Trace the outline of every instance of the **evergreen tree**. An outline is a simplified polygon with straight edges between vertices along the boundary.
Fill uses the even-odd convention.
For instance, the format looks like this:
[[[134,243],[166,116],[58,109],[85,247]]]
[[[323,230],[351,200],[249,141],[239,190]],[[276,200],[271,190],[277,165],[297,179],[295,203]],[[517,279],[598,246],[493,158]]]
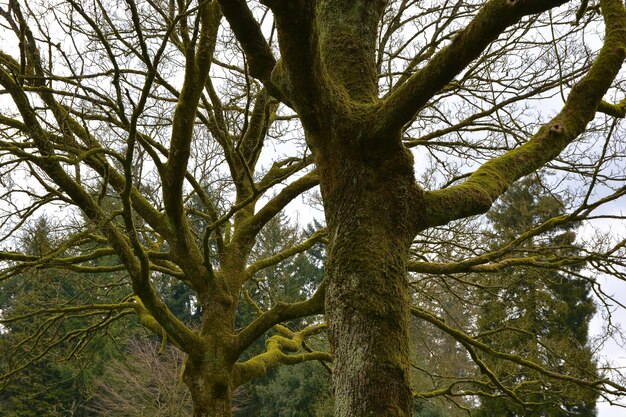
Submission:
[[[572,375],[589,377],[598,374],[588,343],[588,327],[595,310],[588,283],[565,270],[515,267],[484,279],[498,289],[486,297],[480,311],[478,325],[484,336],[483,340],[498,350],[514,353],[541,365]],[[535,372],[512,364],[485,359],[489,366],[502,381],[521,387],[516,393],[528,403],[523,407],[504,397],[484,397],[475,417],[563,417],[573,415],[587,417],[596,416],[595,403],[597,395],[589,390],[546,381]],[[491,238],[495,244],[507,242],[531,227],[563,213],[562,202],[558,197],[545,193],[538,177],[527,177],[511,188],[488,215],[494,232]],[[516,256],[538,256],[546,259],[555,254],[572,255],[577,253],[575,229],[560,228],[541,240],[529,240]],[[574,266],[568,270],[573,272],[580,267]]]
[[[256,387],[256,391],[261,403],[259,415],[266,416],[295,417],[333,417],[332,406],[332,401],[330,393],[330,375],[319,363],[307,362],[293,367],[282,367],[277,369],[267,383]]]
[[[308,362],[287,368],[283,367],[270,371],[265,377],[258,379],[244,388],[246,400],[242,400],[239,409],[235,408],[234,415],[241,417],[255,415],[289,417],[325,417],[332,416],[332,401],[330,397],[330,374],[321,364]],[[307,251],[290,258],[257,274],[246,288],[249,296],[256,306],[265,310],[271,308],[276,301],[289,302],[305,299],[310,296],[322,281],[323,273],[324,250],[322,245],[315,245]],[[257,259],[269,258],[322,228],[320,223],[309,224],[303,232],[297,225],[291,225],[287,216],[281,214],[270,221],[260,233],[253,253]],[[256,317],[255,307],[241,303],[237,321],[242,326]],[[247,353],[251,356],[264,350],[264,341],[274,333],[270,332],[251,347]],[[285,324],[292,329],[300,328],[312,322],[301,318]],[[323,349],[327,349],[327,339],[321,334],[316,341]]]
[[[5,323],[0,329],[0,395],[0,416],[5,417],[80,417],[95,416],[94,412],[86,407],[94,393],[95,381],[101,380],[108,361],[117,354],[117,348],[137,330],[137,326],[125,321],[104,327],[92,327],[98,323],[102,323],[103,315],[91,315],[88,310],[74,313],[32,314],[39,311],[106,302],[120,297],[120,288],[106,284],[120,279],[111,274],[80,274],[54,268],[43,269],[31,268],[22,270],[15,275],[0,282],[0,318],[11,320],[26,314],[26,318]],[[25,226],[19,240],[19,244],[24,252],[36,256],[44,256],[57,247],[64,239],[63,233],[57,233],[47,217],[41,217],[31,224]],[[100,258],[99,263],[107,261]]]
[[[50,417],[74,415],[77,407],[82,401],[83,394],[80,379],[71,365],[54,360],[61,358],[57,355],[48,355],[30,366],[10,380],[2,380],[3,388],[0,392],[0,408],[4,417]],[[59,299],[71,299],[78,291],[72,279],[60,280],[66,276],[55,270],[49,270],[44,273],[37,270],[25,271],[27,280],[7,279],[0,284],[0,310],[3,318],[22,315],[30,312],[32,308],[44,308],[56,305]],[[28,339],[29,335],[40,333],[40,338],[45,338],[54,333],[64,334],[68,331],[66,323],[51,321],[47,332],[43,331],[46,325],[46,320],[36,316],[29,320],[7,323],[0,334],[0,354],[4,359],[0,368],[0,375],[7,373],[27,361],[33,350],[43,350],[46,346],[36,346],[36,339]],[[50,225],[46,218],[40,218],[30,227],[26,229],[21,237],[21,243],[25,252],[31,255],[44,255],[53,248],[53,233]],[[26,342],[20,345],[20,341]]]

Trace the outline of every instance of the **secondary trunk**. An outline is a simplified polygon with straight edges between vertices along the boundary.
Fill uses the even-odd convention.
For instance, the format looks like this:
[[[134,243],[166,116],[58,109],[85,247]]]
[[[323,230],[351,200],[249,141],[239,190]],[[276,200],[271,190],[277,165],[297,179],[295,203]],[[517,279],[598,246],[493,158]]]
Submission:
[[[332,157],[319,158],[321,185],[332,244],[327,265],[329,282],[326,294],[326,312],[331,346],[334,358],[335,417],[391,416],[410,417],[412,405],[408,327],[409,313],[409,301],[406,265],[410,245],[414,236],[414,207],[421,194],[415,185],[411,156],[401,145],[371,153],[355,152],[335,147]],[[348,140],[338,141],[334,144],[347,144]]]
[[[234,364],[237,359],[233,353],[232,344],[233,332],[236,314],[237,299],[231,295],[235,291],[225,286],[224,282],[237,282],[233,279],[234,274],[241,274],[241,269],[226,260],[222,269],[211,282],[209,298],[201,300],[203,317],[202,326],[199,333],[203,340],[202,347],[193,352],[186,357],[182,377],[191,394],[194,408],[192,417],[232,417],[233,385],[232,376]]]
[[[189,356],[185,362],[183,374],[183,380],[189,389],[192,397],[193,405],[193,417],[230,417],[232,414],[232,382],[231,374],[232,370],[232,365],[222,363],[215,357],[211,357],[211,353],[206,353],[203,359],[193,359]]]

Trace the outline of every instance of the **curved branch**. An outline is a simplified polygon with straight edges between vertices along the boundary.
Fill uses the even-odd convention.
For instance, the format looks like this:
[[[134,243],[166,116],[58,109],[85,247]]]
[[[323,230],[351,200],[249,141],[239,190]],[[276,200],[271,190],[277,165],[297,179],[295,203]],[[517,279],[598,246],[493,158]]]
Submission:
[[[314,245],[319,242],[325,237],[327,232],[325,228],[317,231],[302,243],[292,246],[272,256],[256,261],[247,268],[245,274],[247,280],[259,271],[277,264],[286,259],[309,249]]]
[[[377,132],[396,131],[410,121],[415,115],[428,101],[435,94],[444,87],[471,62],[475,59],[500,35],[509,27],[515,24],[524,16],[539,13],[564,4],[568,0],[491,0],[484,5],[469,25],[456,36],[450,44],[435,55],[422,70],[416,73],[390,95],[379,110]]]
[[[257,377],[264,375],[268,370],[279,366],[283,364],[287,364],[291,365],[313,360],[332,362],[332,356],[328,353],[315,351],[296,354],[288,354],[284,352],[297,352],[302,349],[305,338],[311,335],[316,334],[322,331],[326,328],[325,324],[308,327],[299,332],[290,332],[289,337],[278,335],[273,336],[266,341],[266,351],[244,362],[235,364],[233,380],[234,387],[239,386]]]
[[[245,0],[218,0],[222,11],[237,39],[241,45],[245,53],[250,73],[253,77],[262,81],[270,93],[275,94],[275,89],[271,87],[270,77],[276,62],[269,45],[265,39],[260,26],[254,17]]]
[[[272,80],[276,86],[280,88],[289,105],[297,109],[303,124],[310,131],[317,131],[323,124],[321,117],[323,108],[321,104],[329,97],[326,90],[332,86],[325,79],[325,72],[321,63],[316,20],[315,1],[309,0],[265,0],[261,2],[270,7],[274,14],[276,22],[278,39],[281,57],[272,74]]]
[[[239,355],[264,333],[279,323],[286,321],[317,314],[322,314],[324,310],[325,286],[325,282],[323,282],[311,298],[305,301],[290,304],[280,303],[268,311],[262,314],[239,333],[235,338],[234,349]]]
[[[295,198],[303,193],[319,184],[319,179],[316,169],[294,181],[285,187],[274,197],[268,202],[255,214],[238,228],[235,232],[233,239],[242,242],[249,242],[256,236],[263,226]]]
[[[462,184],[445,189],[424,193],[428,208],[423,228],[445,224],[453,220],[486,212],[497,198],[516,180],[532,172],[559,155],[563,149],[578,137],[593,118],[604,95],[617,75],[626,56],[626,13],[622,2],[617,0],[603,0],[601,4],[606,26],[605,42],[590,70],[573,88],[561,112],[543,127],[524,145],[487,162],[478,169]]]
[[[413,261],[408,263],[408,270],[412,272],[436,274],[470,273],[468,272],[482,273],[497,272],[509,267],[522,266],[551,269],[555,269],[570,265],[578,265],[589,260],[587,257],[564,257],[566,258],[553,257],[546,259],[543,257],[522,257],[520,258],[509,258],[494,262],[479,264],[473,264],[476,258],[466,261],[448,263],[426,262],[421,262]]]
[[[613,104],[605,101],[601,101],[598,107],[598,111],[613,117],[622,118],[626,117],[626,98],[615,104]]]

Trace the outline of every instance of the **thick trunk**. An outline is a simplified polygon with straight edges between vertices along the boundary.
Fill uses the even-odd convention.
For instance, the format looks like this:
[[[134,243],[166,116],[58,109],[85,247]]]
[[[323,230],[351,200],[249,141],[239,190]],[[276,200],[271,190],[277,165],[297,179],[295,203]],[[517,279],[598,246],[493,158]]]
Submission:
[[[327,293],[327,316],[330,326],[330,334],[334,357],[335,417],[384,416],[410,416],[412,400],[409,384],[409,350],[408,327],[409,307],[405,264],[408,246],[401,237],[378,234],[366,225],[342,236],[333,244],[328,271],[331,278]]]
[[[231,376],[232,366],[225,364],[221,366],[216,362],[212,363],[202,362],[187,358],[183,375],[183,380],[189,389],[192,397],[193,405],[193,417],[230,417],[232,414],[232,380]]]
[[[326,312],[334,361],[335,417],[387,416],[411,416],[412,396],[410,386],[409,338],[408,334],[409,302],[406,265],[410,245],[414,236],[414,207],[421,194],[415,185],[411,158],[404,149],[398,147],[371,155],[340,155],[342,151],[336,151],[336,164],[319,164],[326,214],[332,240],[327,267],[329,282],[326,294]]]
[[[233,383],[232,376],[234,364],[237,358],[233,354],[232,343],[237,301],[232,295],[234,291],[226,286],[224,282],[235,282],[232,274],[241,273],[241,269],[236,269],[230,276],[232,264],[227,264],[211,283],[210,290],[210,297],[203,301],[202,313],[203,317],[200,335],[203,339],[203,347],[201,351],[190,352],[185,361],[182,377],[191,394],[194,408],[193,417],[228,417],[232,416],[233,400]]]

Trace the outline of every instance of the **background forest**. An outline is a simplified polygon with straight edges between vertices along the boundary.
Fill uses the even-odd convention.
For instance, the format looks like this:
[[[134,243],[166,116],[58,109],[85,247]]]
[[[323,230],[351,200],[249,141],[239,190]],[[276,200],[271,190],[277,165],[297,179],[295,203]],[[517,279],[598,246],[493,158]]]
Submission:
[[[22,321],[6,323],[0,336],[0,356],[10,359],[28,349],[29,339],[41,335],[43,328],[59,326],[54,330],[67,335],[50,354],[38,358],[4,382],[0,403],[1,416],[10,417],[96,416],[135,417],[150,415],[167,417],[186,416],[191,412],[191,398],[180,378],[183,356],[143,329],[132,315],[106,325],[104,332],[89,324],[89,314],[81,313],[68,324],[55,323],[55,319]],[[562,362],[585,373],[599,373],[588,332],[589,323],[596,310],[588,283],[576,276],[579,266],[572,264],[565,271],[545,268],[513,267],[497,274],[472,274],[472,284],[498,290],[481,292],[463,280],[416,274],[412,275],[412,289],[419,306],[438,312],[449,321],[467,323],[473,315],[479,319],[471,325],[495,346],[532,357],[538,363]],[[282,367],[238,389],[235,396],[233,412],[236,416],[333,417],[329,368],[325,363],[307,362],[293,367]],[[504,380],[528,381],[528,393],[538,404],[531,408],[518,406],[508,399],[495,397],[465,400],[426,398],[417,401],[414,407],[414,417],[475,416],[596,416],[597,393],[565,387],[546,391],[535,385],[541,377],[519,367],[493,362],[488,365]],[[115,278],[115,271],[106,277],[35,269],[27,276],[5,281],[0,288],[2,310],[12,316],[28,314],[32,305],[53,309],[77,300],[82,303],[113,302],[125,293],[123,281]],[[324,245],[320,243],[307,251],[258,274],[245,290],[252,304],[241,306],[238,319],[245,323],[255,313],[253,305],[269,308],[278,300],[296,301],[308,297],[323,278]],[[541,188],[541,177],[526,178],[512,188],[488,214],[488,223],[480,225],[480,234],[485,241],[497,243],[562,213],[563,201]],[[427,391],[441,387],[447,379],[470,379],[475,371],[467,354],[456,340],[433,326],[414,320],[411,327],[415,389]],[[280,215],[265,226],[253,251],[260,259],[278,253],[319,228],[319,224],[302,227]],[[171,310],[193,327],[199,325],[198,306],[188,288],[163,275],[158,281],[158,288]],[[55,239],[53,219],[41,218],[26,227],[22,235],[24,251],[34,254],[47,252]],[[565,227],[553,231],[544,241],[530,241],[522,249],[530,253],[559,244],[576,254],[576,230]],[[307,343],[324,347],[327,343],[323,334]],[[251,355],[263,351],[264,338],[251,347]],[[502,327],[512,330],[508,333],[493,332]],[[5,364],[5,372],[12,369],[10,361]],[[457,242],[452,238],[448,251]]]

